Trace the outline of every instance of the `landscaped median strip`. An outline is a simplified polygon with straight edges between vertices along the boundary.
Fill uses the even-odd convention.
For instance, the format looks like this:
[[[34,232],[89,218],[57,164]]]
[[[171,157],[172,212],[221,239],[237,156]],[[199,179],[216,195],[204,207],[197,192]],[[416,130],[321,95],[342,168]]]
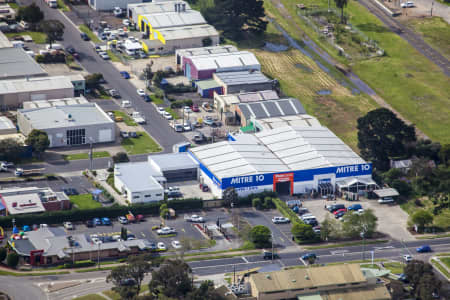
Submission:
[[[362,242],[364,241],[347,242],[335,244],[329,244],[325,245],[311,246],[304,247],[305,249],[310,250],[320,249],[333,248],[345,247],[352,246],[367,245],[371,244],[386,243],[390,241],[386,240],[368,240],[370,241],[365,240],[367,241]]]
[[[73,154],[63,155],[64,160],[68,160],[68,161],[72,160],[76,160],[89,159],[89,153],[75,153],[77,154]],[[101,151],[97,152],[93,152],[93,158],[97,158],[110,157],[110,156],[109,152],[105,151]]]
[[[447,267],[445,266],[443,261],[441,261],[445,258],[439,258],[433,257],[430,259],[430,263],[444,275],[447,279],[448,280],[450,281],[450,273]],[[446,258],[450,260],[450,257],[448,257]]]

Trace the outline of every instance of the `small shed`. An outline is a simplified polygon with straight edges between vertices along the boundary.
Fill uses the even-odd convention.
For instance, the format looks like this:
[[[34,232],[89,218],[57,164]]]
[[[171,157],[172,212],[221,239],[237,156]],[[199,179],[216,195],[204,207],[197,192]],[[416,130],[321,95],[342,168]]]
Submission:
[[[373,190],[374,193],[378,198],[393,197],[399,196],[399,194],[397,190],[393,188],[382,188],[384,189]]]
[[[223,87],[213,79],[208,79],[210,80],[206,80],[198,81],[195,83],[198,89],[198,93],[204,98],[213,98],[215,92],[220,95],[224,94],[223,93]]]

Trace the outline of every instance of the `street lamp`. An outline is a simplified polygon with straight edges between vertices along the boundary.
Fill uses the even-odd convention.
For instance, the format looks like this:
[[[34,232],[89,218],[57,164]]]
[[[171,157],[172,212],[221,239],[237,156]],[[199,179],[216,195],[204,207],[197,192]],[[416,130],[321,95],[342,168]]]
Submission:
[[[90,164],[89,168],[92,173],[93,169],[93,138],[91,137],[89,137],[90,145],[90,149],[89,154]]]

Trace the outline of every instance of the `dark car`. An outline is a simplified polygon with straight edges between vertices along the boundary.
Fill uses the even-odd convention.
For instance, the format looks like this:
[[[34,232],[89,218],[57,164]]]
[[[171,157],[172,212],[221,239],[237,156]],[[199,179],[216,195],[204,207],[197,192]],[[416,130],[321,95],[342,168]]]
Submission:
[[[64,191],[63,192],[67,195],[69,196],[73,195],[77,195],[79,194],[78,191],[74,188],[66,188],[62,190]]]
[[[66,48],[66,50],[69,54],[73,54],[77,52],[76,51],[73,47],[70,47]]]
[[[104,216],[101,220],[101,224],[104,225],[111,225],[111,222],[109,218],[105,217]]]
[[[130,74],[129,73],[125,71],[121,71],[120,73],[123,78],[126,79],[130,79]]]
[[[86,225],[89,229],[90,228],[94,227],[94,222],[92,220],[88,220],[87,222],[86,220]]]
[[[337,219],[345,215],[346,212],[345,211],[341,211],[335,214],[335,218]]]
[[[278,254],[267,251],[264,251],[263,254],[263,259],[268,259],[272,260],[273,259],[277,259],[279,258]]]
[[[423,245],[423,246],[416,248],[416,251],[419,253],[423,253],[430,252],[432,251],[430,246],[427,245]]]
[[[311,258],[312,258],[316,259],[317,257],[315,253],[307,253],[308,254],[304,254],[302,257],[301,255],[302,260],[307,260]]]
[[[145,102],[150,102],[151,101],[151,97],[150,99],[149,94],[148,96],[147,94],[142,97],[143,98]]]
[[[129,137],[134,138],[138,138],[138,134],[135,132],[130,132],[128,133]]]
[[[85,41],[89,41],[90,39],[88,35],[86,33],[82,32],[81,34],[80,32],[80,37]]]
[[[343,204],[333,204],[335,205],[331,205],[328,209],[329,211],[333,213],[335,211],[340,209],[344,209],[345,207],[345,205]]]
[[[98,218],[94,218],[93,221],[94,225],[98,226],[96,225],[102,225],[101,220]]]

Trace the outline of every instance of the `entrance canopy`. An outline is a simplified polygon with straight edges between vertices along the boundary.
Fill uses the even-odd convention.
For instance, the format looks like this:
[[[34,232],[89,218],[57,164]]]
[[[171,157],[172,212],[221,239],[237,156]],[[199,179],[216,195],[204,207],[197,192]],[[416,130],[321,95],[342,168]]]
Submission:
[[[336,181],[336,184],[340,191],[341,190],[355,192],[363,190],[373,189],[377,187],[377,185],[375,181],[371,178],[361,178],[353,177],[351,178],[347,178],[342,180]]]

